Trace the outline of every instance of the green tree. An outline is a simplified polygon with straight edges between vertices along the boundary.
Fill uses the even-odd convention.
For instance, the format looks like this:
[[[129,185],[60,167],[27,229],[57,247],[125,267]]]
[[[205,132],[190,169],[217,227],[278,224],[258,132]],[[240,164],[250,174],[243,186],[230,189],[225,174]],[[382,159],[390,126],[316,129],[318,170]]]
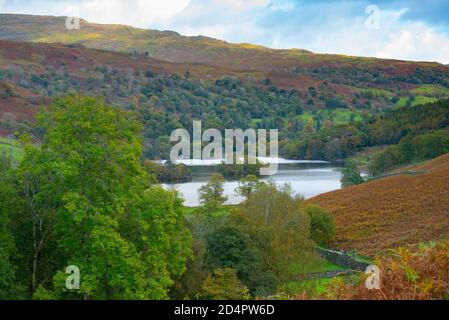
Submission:
[[[239,184],[235,191],[236,191],[236,194],[241,196],[242,197],[247,198],[259,188],[263,183],[258,180],[257,176],[253,175],[247,175],[246,177],[242,178],[239,182]]]
[[[16,251],[14,240],[9,228],[10,218],[11,213],[18,204],[19,200],[15,184],[15,180],[14,173],[11,166],[11,162],[10,158],[2,155],[0,155],[0,300],[15,299],[19,298],[21,289],[17,282],[16,275],[16,268],[14,264],[13,257],[15,255]]]
[[[14,211],[12,211],[13,217],[12,231],[16,240],[16,245],[20,253],[18,265],[18,271],[24,284],[29,290],[29,295],[33,294],[40,285],[46,285],[52,282],[52,276],[57,269],[61,268],[65,258],[60,252],[55,253],[57,245],[54,230],[58,210],[62,205],[61,199],[65,191],[64,176],[61,164],[55,154],[32,145],[27,141],[25,145],[25,157],[16,170],[16,183],[20,198]]]
[[[354,161],[348,161],[342,171],[342,176],[341,181],[342,185],[344,188],[361,184],[365,181],[361,175],[360,171]]]
[[[207,184],[203,186],[199,189],[199,199],[201,204],[202,204],[209,210],[215,211],[221,207],[228,199],[227,197],[223,195],[224,191],[224,183],[225,181],[222,175],[218,174],[213,174]]]
[[[204,300],[248,300],[251,298],[248,290],[246,286],[244,286],[238,278],[235,271],[226,267],[225,269],[217,269],[210,275],[207,278],[203,283],[198,298]]]
[[[384,151],[380,153],[375,155],[373,159],[369,162],[368,168],[370,175],[373,177],[380,175],[398,163],[399,153],[396,146],[390,146]]]
[[[253,288],[257,287],[256,278],[257,273],[260,272],[260,256],[249,235],[234,227],[230,226],[225,226],[208,235],[207,238],[207,245],[206,264],[209,270],[225,268],[230,268],[235,270],[240,280],[244,282],[249,288]]]
[[[141,155],[140,126],[132,114],[110,106],[95,98],[79,96],[69,96],[57,100],[39,115],[39,123],[46,133],[45,140],[42,146],[29,149],[19,170],[23,187],[26,192],[25,211],[30,212],[22,221],[31,220],[32,248],[42,243],[38,257],[49,249],[58,263],[55,269],[45,269],[54,277],[51,283],[37,279],[32,292],[35,298],[134,299],[165,299],[175,279],[185,271],[185,265],[191,254],[189,233],[184,224],[184,211],[181,200],[177,193],[166,191],[159,187],[152,187],[139,161]],[[81,287],[79,291],[68,291],[65,287],[65,268],[68,264],[78,266],[81,273]],[[37,250],[31,249],[29,254],[34,257]],[[39,278],[39,272],[34,272],[33,277]],[[41,216],[44,228],[40,231]]]
[[[254,193],[231,214],[230,223],[248,234],[260,253],[262,261],[262,270],[271,271],[281,280],[287,280],[291,275],[293,265],[305,270],[311,265],[315,265],[319,260],[315,253],[313,243],[310,239],[310,218],[302,208],[302,198],[293,197],[291,187],[287,185],[280,188],[274,185],[265,185]]]
[[[416,157],[414,142],[414,138],[410,135],[405,137],[401,140],[401,141],[399,145],[400,158],[400,162],[404,163],[409,162],[415,159]]]
[[[99,100],[88,97],[70,96],[58,100],[39,116],[40,125],[45,129],[46,137],[42,152],[56,154],[55,163],[60,163],[66,190],[61,199],[63,205],[59,208],[55,225],[59,246],[69,258],[67,262],[80,268],[82,276],[81,288],[80,292],[84,298],[143,298],[148,297],[143,276],[143,265],[132,243],[122,237],[119,232],[118,219],[126,207],[126,200],[129,192],[133,192],[143,175],[139,162],[141,147],[139,139],[140,125],[131,118],[131,114],[111,107]],[[127,277],[119,276],[126,273]]]
[[[315,241],[318,245],[322,245],[327,246],[335,237],[336,231],[335,218],[321,207],[314,205],[310,205],[305,207],[305,212],[309,215],[311,223],[310,224],[311,239]]]

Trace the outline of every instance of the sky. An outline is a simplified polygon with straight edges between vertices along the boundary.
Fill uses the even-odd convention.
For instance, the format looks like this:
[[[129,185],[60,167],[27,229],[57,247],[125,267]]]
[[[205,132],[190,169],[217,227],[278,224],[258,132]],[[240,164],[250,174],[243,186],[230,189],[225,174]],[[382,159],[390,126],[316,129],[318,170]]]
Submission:
[[[297,48],[309,50],[318,53],[330,53],[421,61],[437,61],[449,65],[449,0],[313,0],[134,0],[0,0],[0,12],[66,16],[79,16],[91,22],[125,24],[137,27],[176,31],[186,36],[202,35],[237,43],[252,43],[274,48]]]

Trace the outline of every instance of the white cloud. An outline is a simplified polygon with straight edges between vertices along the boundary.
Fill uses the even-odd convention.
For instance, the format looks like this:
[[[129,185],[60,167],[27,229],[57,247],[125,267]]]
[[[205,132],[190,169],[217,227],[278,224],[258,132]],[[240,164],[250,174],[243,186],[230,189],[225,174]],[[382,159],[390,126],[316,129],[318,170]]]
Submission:
[[[270,5],[270,0],[214,0],[215,5],[225,6],[237,11],[244,11],[256,8],[261,8],[266,7],[269,3]]]
[[[420,23],[416,23],[405,28],[394,34],[390,34],[390,39],[377,54],[380,57],[384,58],[405,59],[409,59],[427,61],[439,61],[446,64],[449,63],[449,39],[425,25]]]
[[[401,21],[401,16],[406,10],[398,11],[382,11],[379,29],[370,29],[365,27],[363,16],[351,19],[334,17],[330,23],[324,23],[317,27],[314,23],[306,25],[297,32],[284,32],[281,27],[271,31],[271,41],[268,45],[275,48],[286,48],[291,47],[307,49],[319,53],[331,53],[405,60],[428,61],[437,61],[445,64],[449,63],[449,38],[442,32],[434,29],[425,23],[409,21],[405,22]]]
[[[116,0],[81,0],[79,6],[80,15],[87,20],[102,23],[116,23],[134,25],[132,26],[146,27],[151,24],[171,18],[186,8],[189,4],[191,0],[171,0],[157,1],[135,0],[128,1]]]
[[[288,12],[292,10],[296,7],[295,3],[293,1],[289,1],[287,2],[277,2],[271,3],[269,9],[273,11],[279,11]]]
[[[123,24],[139,27],[148,27],[153,24],[163,22],[169,20],[184,10],[190,4],[191,0],[76,0],[54,1],[47,0],[41,1],[34,0],[28,1],[25,6],[22,1],[12,0],[0,0],[0,9],[2,9],[1,5],[3,2],[3,11],[11,13],[17,13],[41,15],[53,15],[57,16],[72,15],[79,12],[80,17],[92,22]]]
[[[200,35],[209,37],[217,39],[224,39],[228,38],[229,34],[230,31],[228,27],[224,25],[207,25],[209,26],[201,27],[197,27],[183,26],[177,29],[177,31],[186,36],[198,36]]]
[[[387,10],[381,4],[380,29],[371,29],[364,27],[367,16],[364,4],[347,1],[338,2],[334,1],[301,2],[294,0],[115,0],[66,0],[62,1],[36,0],[25,1],[21,0],[0,0],[0,9],[5,12],[17,13],[63,15],[72,15],[73,10],[68,10],[76,4],[80,16],[91,22],[128,24],[133,26],[177,31],[185,35],[204,35],[232,42],[247,42],[275,48],[301,48],[320,53],[332,53],[412,60],[438,61],[444,63],[449,63],[449,30],[447,26],[403,19],[408,10],[406,4]]]

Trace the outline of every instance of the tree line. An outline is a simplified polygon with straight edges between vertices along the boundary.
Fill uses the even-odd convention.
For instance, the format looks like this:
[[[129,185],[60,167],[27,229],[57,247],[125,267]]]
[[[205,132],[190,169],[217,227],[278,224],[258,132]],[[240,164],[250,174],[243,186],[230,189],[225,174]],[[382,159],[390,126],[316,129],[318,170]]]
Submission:
[[[408,135],[416,135],[445,128],[449,126],[449,100],[443,100],[438,102],[411,107],[401,107],[390,110],[381,115],[369,115],[365,116],[363,121],[329,128],[324,128],[320,131],[307,133],[301,133],[297,138],[290,141],[286,139],[280,143],[280,152],[288,157],[298,159],[325,160],[332,160],[343,159],[366,147],[395,144],[399,143],[401,139]]]

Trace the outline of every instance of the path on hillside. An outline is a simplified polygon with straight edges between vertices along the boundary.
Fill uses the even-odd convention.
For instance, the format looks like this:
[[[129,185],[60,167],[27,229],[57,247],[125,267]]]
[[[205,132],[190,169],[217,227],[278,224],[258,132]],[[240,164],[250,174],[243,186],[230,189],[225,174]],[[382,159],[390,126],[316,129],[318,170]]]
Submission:
[[[371,181],[378,180],[390,177],[398,176],[403,175],[409,175],[414,176],[422,174],[427,174],[432,172],[429,170],[417,170],[415,171],[412,170],[408,171],[402,171],[400,172],[383,174],[379,176],[373,178],[367,181]]]

